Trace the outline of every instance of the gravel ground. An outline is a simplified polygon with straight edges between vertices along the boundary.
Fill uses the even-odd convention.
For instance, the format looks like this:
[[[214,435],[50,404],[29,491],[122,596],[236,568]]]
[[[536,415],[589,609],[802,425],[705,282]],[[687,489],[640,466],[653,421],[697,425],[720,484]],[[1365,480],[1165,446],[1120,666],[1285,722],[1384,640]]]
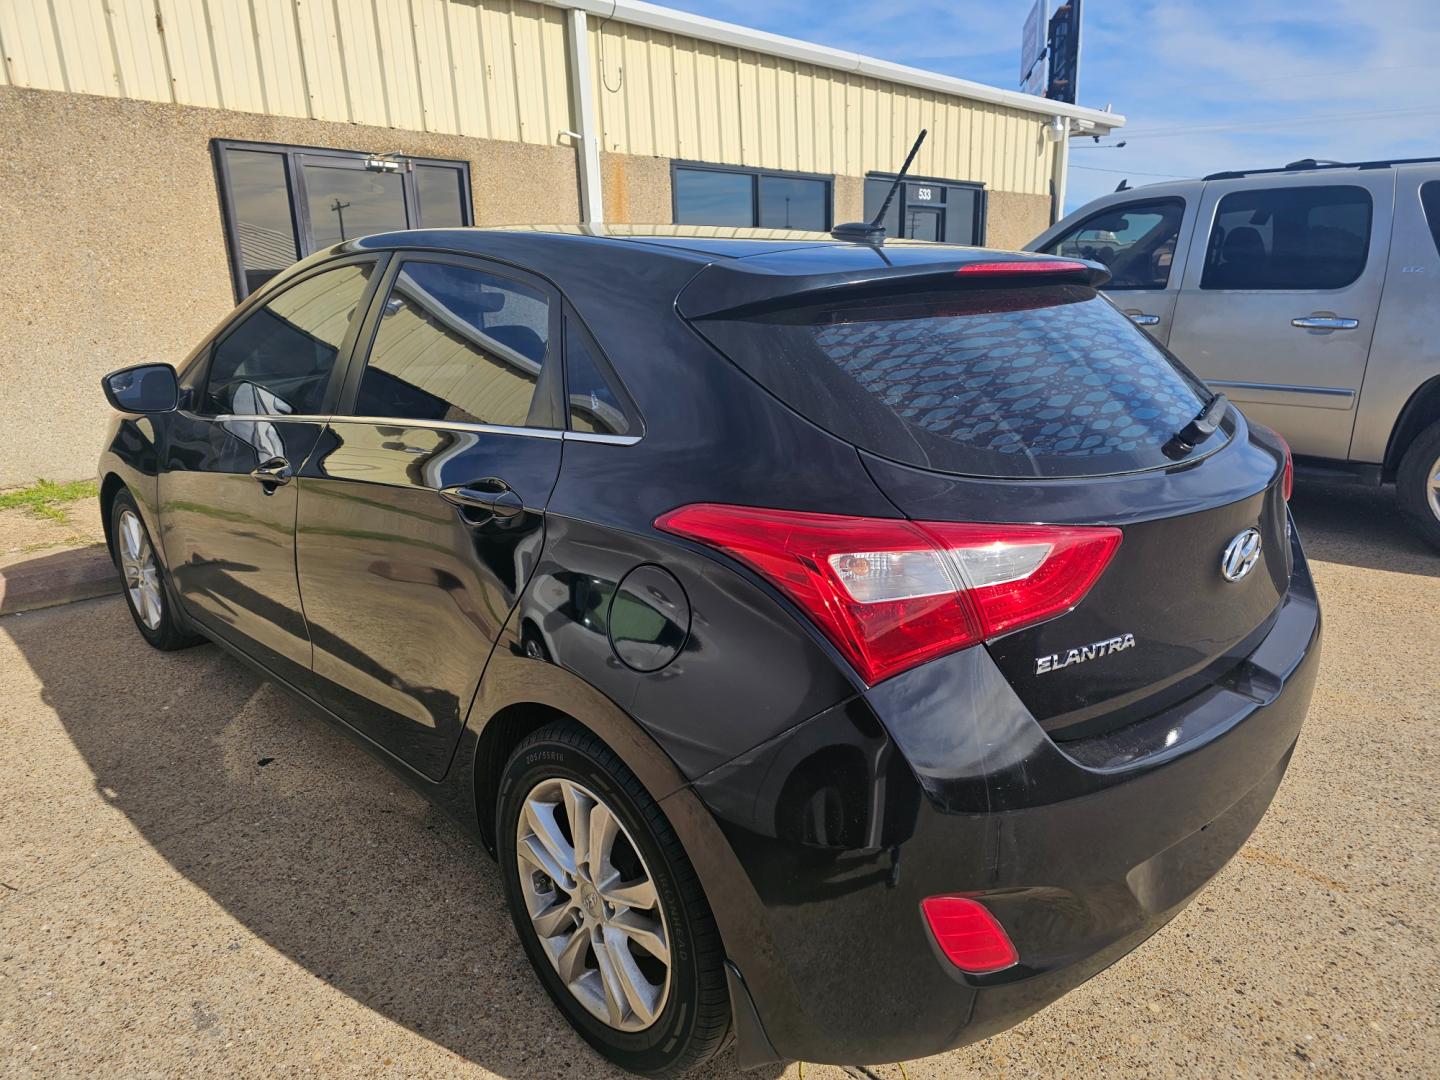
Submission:
[[[563,1024],[528,971],[505,913],[496,869],[425,803],[329,727],[210,646],[167,657],[146,649],[117,597],[0,619],[0,736],[8,751],[0,768],[0,1076],[591,1076],[611,1074]],[[1325,661],[1305,734],[1276,802],[1242,854],[1163,932],[1103,974],[1011,1032],[954,1053],[905,1065],[907,1077],[1435,1075],[1440,1067],[1440,843],[1435,796],[1440,705],[1440,560],[1403,529],[1388,493],[1301,489],[1295,507],[1326,608]],[[841,1076],[846,1071],[810,1065],[805,1077]],[[872,1076],[901,1077],[899,1065],[869,1069]],[[736,1074],[728,1055],[708,1075]]]

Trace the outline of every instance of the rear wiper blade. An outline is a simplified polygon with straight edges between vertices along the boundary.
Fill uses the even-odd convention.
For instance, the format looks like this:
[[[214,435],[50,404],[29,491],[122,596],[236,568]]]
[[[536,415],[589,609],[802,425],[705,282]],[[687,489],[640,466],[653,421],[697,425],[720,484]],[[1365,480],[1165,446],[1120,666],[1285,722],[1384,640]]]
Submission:
[[[1218,429],[1225,416],[1229,406],[1228,400],[1223,393],[1215,393],[1196,416],[1171,438],[1162,449],[1167,456],[1176,459],[1183,457],[1208,438]]]

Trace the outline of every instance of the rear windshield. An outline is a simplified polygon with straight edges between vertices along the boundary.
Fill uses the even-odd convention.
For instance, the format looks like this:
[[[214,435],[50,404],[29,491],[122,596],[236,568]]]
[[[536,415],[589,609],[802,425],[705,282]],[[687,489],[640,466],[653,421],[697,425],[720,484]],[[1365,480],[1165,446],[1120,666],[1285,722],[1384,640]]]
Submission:
[[[896,461],[958,474],[1003,477],[1079,476],[1140,470],[1171,463],[1161,448],[1202,409],[1209,396],[1205,388],[1124,315],[1087,285],[1050,285],[877,296],[735,317],[732,313],[696,321],[696,328],[740,367],[797,411],[852,444]]]

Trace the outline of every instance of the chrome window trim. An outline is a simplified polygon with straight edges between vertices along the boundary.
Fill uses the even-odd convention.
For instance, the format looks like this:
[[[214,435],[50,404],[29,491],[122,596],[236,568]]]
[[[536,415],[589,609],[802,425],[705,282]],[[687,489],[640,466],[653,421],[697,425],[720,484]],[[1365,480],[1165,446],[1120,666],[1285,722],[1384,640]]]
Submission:
[[[373,416],[272,414],[228,414],[206,415],[193,413],[187,410],[177,410],[189,419],[217,422],[236,421],[287,421],[317,423],[356,423],[400,427],[413,427],[437,430],[450,430],[624,446],[633,446],[641,441],[642,436],[618,435],[460,422]]]
[[[625,446],[632,446],[641,441],[642,436],[634,435],[618,435],[601,433],[565,431],[562,438],[566,441],[570,441]]]
[[[440,430],[454,430],[479,433],[510,435],[553,440],[560,440],[565,433],[558,429],[531,428],[455,421],[443,421],[389,417],[336,415],[328,418],[331,423],[359,423],[399,427],[413,427]]]

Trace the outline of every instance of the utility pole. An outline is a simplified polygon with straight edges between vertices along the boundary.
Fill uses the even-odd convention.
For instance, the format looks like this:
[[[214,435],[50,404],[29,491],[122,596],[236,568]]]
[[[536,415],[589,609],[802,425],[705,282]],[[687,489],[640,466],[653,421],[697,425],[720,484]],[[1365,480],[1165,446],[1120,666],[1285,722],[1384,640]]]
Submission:
[[[338,218],[340,238],[342,241],[346,239],[343,214],[343,210],[351,206],[351,203],[347,202],[342,203],[337,196],[333,201],[331,207],[332,211],[336,213]]]

